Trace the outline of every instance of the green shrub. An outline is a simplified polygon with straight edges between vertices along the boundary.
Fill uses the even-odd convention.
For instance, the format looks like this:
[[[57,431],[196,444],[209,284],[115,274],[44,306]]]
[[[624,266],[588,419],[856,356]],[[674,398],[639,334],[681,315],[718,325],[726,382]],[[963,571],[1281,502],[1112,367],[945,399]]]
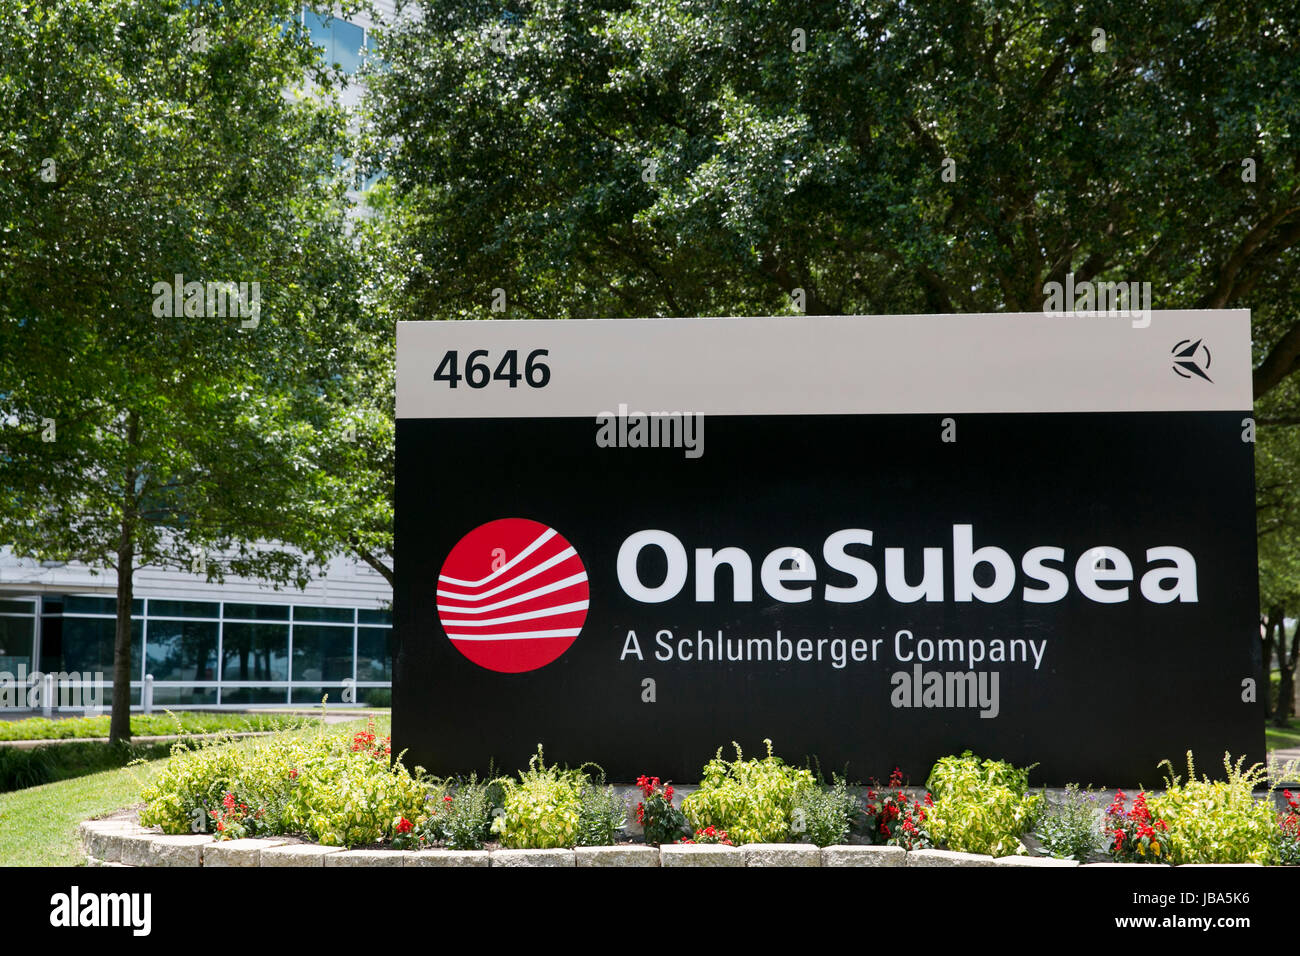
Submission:
[[[1187,755],[1187,782],[1174,775],[1171,761],[1161,761],[1168,770],[1165,793],[1148,799],[1152,813],[1167,822],[1171,863],[1255,863],[1274,866],[1279,862],[1278,821],[1272,800],[1256,800],[1252,791],[1267,782],[1268,774],[1262,764],[1256,764],[1243,772],[1244,756],[1233,765],[1229,754],[1224,755],[1225,781],[1212,781],[1207,777],[1196,780],[1192,752]]]
[[[1278,814],[1277,819],[1278,829],[1277,833],[1278,859],[1279,864],[1287,866],[1300,866],[1300,800],[1288,789],[1283,791],[1287,806],[1286,810]]]
[[[1103,848],[1102,837],[1099,827],[1098,798],[1091,790],[1081,791],[1077,784],[1067,784],[1062,803],[1053,805],[1042,801],[1040,816],[1033,832],[1051,857],[1062,859],[1072,859],[1083,863]]]
[[[931,798],[927,793],[925,806],[914,797],[909,796],[903,788],[904,776],[897,766],[884,787],[876,780],[868,791],[864,817],[865,833],[875,845],[899,846],[906,850],[929,849],[932,845],[926,822]]]
[[[1139,791],[1131,809],[1126,809],[1126,797],[1122,790],[1117,790],[1114,798],[1105,815],[1103,826],[1108,842],[1107,851],[1112,860],[1121,863],[1164,863],[1169,860],[1171,847],[1167,822],[1151,811],[1145,791]]]
[[[398,762],[390,768],[385,762],[347,752],[333,752],[327,755],[318,755],[300,769],[281,811],[285,828],[300,829],[322,845],[345,846],[374,843],[390,838],[401,818],[418,819],[424,808],[425,786]]]
[[[128,744],[123,742],[111,743],[103,741],[79,740],[69,743],[45,745],[28,750],[0,746],[0,793],[64,780],[124,767],[136,761],[168,757],[172,744],[166,743]]]
[[[185,834],[209,831],[210,814],[220,808],[226,793],[242,792],[241,779],[258,780],[271,773],[270,764],[280,765],[284,744],[259,747],[250,752],[214,745],[191,748],[183,744],[176,744],[172,755],[153,781],[143,788],[141,796],[146,805],[140,816],[143,826],[159,826],[166,834]]]
[[[771,740],[764,740],[768,755],[762,759],[744,760],[740,746],[733,742],[736,752],[735,761],[723,761],[720,747],[714,759],[704,767],[700,788],[683,800],[682,808],[693,832],[711,827],[727,832],[734,843],[781,842],[789,838],[793,812],[804,791],[816,787],[810,770],[792,768],[773,755]]]
[[[0,792],[7,792],[41,785],[53,781],[53,762],[48,755],[52,747],[38,747],[30,750],[11,747],[0,747]]]
[[[712,826],[709,826],[695,832],[693,838],[684,837],[674,841],[680,845],[690,844],[707,845],[715,845],[736,846],[727,833]]]
[[[380,842],[391,837],[398,822],[405,817],[415,824],[424,822],[426,783],[406,770],[399,761],[391,765],[387,744],[369,732],[350,735],[342,733],[322,734],[302,739],[276,740],[251,748],[208,745],[195,749],[179,744],[156,778],[141,791],[146,806],[141,815],[142,825],[157,825],[170,834],[212,832],[219,839],[298,832],[324,845],[350,846]]]
[[[503,846],[510,848],[548,848],[571,847],[576,845],[582,808],[582,790],[589,781],[582,771],[545,767],[542,748],[539,743],[537,754],[530,758],[528,770],[521,772],[517,781],[511,778],[498,778],[503,790],[503,813],[492,822],[492,831],[498,834]]]
[[[130,719],[132,736],[156,736],[181,734],[218,733],[225,731],[274,731],[296,729],[314,724],[317,719],[300,715],[272,714],[248,714],[209,712],[169,712],[157,714],[133,714]],[[109,736],[110,716],[70,717],[54,719],[35,717],[9,722],[0,722],[0,740],[17,740],[95,738]]]
[[[612,787],[600,785],[590,781],[581,789],[577,839],[576,846],[604,846],[616,843],[627,818],[627,807],[625,801],[619,798]]]
[[[935,799],[926,817],[926,826],[933,842],[950,850],[1002,856],[1026,853],[1019,838],[1036,820],[1040,796],[1027,794],[1029,768],[1019,769],[1003,761],[983,760],[967,751],[960,756],[943,757],[934,765],[926,785]]]
[[[481,849],[490,835],[490,828],[494,806],[490,798],[488,786],[472,776],[469,781],[457,788],[451,801],[447,803],[442,825],[442,839],[447,847],[453,849]]]
[[[636,820],[643,827],[646,843],[652,845],[670,844],[685,836],[689,831],[685,816],[681,809],[672,805],[674,789],[671,784],[664,786],[658,777],[649,777],[642,775],[637,780],[637,785],[641,791],[644,799],[636,805]]]
[[[835,845],[845,842],[855,819],[860,813],[857,799],[848,789],[847,781],[835,775],[832,787],[806,787],[799,791],[792,817],[791,836],[822,847]]]

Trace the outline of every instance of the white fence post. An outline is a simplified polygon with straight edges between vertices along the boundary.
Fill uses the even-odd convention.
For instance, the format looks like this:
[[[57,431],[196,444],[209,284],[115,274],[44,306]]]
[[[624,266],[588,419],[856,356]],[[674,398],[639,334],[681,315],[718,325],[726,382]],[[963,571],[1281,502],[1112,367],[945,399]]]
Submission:
[[[153,710],[153,692],[154,678],[152,674],[146,674],[144,680],[142,691],[141,705],[143,714],[151,714]]]

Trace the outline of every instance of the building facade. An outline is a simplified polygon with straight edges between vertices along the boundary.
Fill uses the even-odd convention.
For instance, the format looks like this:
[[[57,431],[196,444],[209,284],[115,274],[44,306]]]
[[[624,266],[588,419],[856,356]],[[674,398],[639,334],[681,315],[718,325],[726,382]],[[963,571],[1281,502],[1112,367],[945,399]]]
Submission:
[[[276,590],[258,582],[231,578],[225,584],[209,584],[196,574],[147,567],[136,572],[132,648],[132,705],[141,706],[145,677],[151,677],[153,706],[191,709],[318,705],[326,695],[332,704],[388,704],[392,677],[390,589],[383,577],[363,564],[340,559],[304,590]],[[116,575],[75,564],[54,566],[16,557],[7,549],[0,551],[0,672],[21,684],[23,676],[38,672],[102,681],[102,705],[111,705],[116,601]]]

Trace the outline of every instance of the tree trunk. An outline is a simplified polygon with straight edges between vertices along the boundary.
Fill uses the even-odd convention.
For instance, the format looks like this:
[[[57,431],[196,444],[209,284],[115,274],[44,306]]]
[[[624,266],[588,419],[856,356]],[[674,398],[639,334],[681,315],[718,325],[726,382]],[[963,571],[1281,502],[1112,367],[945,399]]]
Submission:
[[[1277,643],[1277,655],[1280,673],[1280,686],[1274,716],[1275,726],[1287,727],[1288,719],[1295,715],[1295,676],[1298,660],[1300,660],[1300,622],[1298,622],[1290,644],[1290,649],[1288,655],[1284,622]]]
[[[1262,683],[1260,688],[1259,697],[1266,720],[1272,714],[1273,710],[1271,703],[1271,660],[1273,655],[1276,614],[1276,609],[1270,609],[1267,615],[1261,619],[1262,641]]]
[[[135,499],[137,472],[134,461],[130,461],[124,474],[123,507],[117,556],[117,599],[114,656],[113,690],[109,734],[110,742],[130,742],[131,666],[133,579],[135,548],[136,503]],[[137,446],[139,437],[138,418],[135,412],[129,412],[127,422],[127,446],[133,449]]]

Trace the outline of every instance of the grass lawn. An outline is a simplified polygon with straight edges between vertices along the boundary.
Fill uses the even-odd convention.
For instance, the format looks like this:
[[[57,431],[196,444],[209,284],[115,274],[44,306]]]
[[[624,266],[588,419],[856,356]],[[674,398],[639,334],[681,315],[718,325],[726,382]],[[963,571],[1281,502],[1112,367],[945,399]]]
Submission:
[[[0,866],[59,866],[84,865],[85,857],[75,831],[80,821],[138,803],[140,786],[133,774],[143,775],[166,761],[156,760],[144,765],[109,771],[0,795]]]
[[[57,866],[84,865],[85,857],[77,836],[77,825],[84,820],[138,804],[141,787],[166,760],[160,759],[141,764],[0,795],[0,866]],[[248,739],[225,745],[242,748],[255,748],[277,738],[265,737]],[[330,726],[328,732],[364,727],[364,719]],[[387,716],[375,720],[377,733],[389,734]],[[284,736],[318,732],[311,728],[283,732]]]
[[[210,733],[224,730],[245,731],[270,731],[296,728],[314,722],[314,717],[269,713],[246,714],[211,712],[178,712],[174,714],[138,714],[131,717],[132,736],[156,736],[183,733]],[[110,716],[105,716],[52,719],[38,717],[0,723],[0,740],[23,740],[108,737]]]
[[[1300,719],[1292,718],[1286,728],[1275,727],[1272,723],[1266,724],[1266,748],[1270,750],[1276,749],[1300,747]]]

